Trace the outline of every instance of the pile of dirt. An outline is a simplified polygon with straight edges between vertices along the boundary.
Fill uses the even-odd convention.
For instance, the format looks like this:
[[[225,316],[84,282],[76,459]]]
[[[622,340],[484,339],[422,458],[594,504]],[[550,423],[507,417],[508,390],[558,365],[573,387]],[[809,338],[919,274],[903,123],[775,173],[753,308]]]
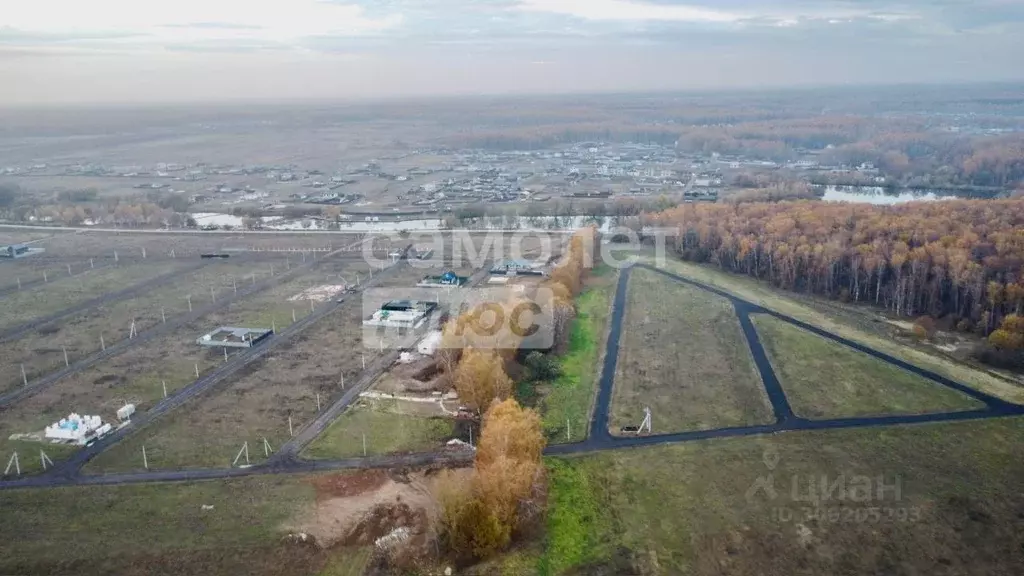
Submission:
[[[407,528],[409,536],[401,544],[402,551],[418,552],[428,546],[431,523],[438,513],[428,485],[429,479],[422,472],[384,471],[364,471],[358,472],[316,477],[312,481],[317,493],[316,503],[286,525],[285,529],[291,532],[308,533],[322,547],[341,545],[373,546],[376,540],[400,528]]]
[[[414,544],[416,540],[422,540],[429,525],[426,510],[422,508],[413,509],[407,503],[395,502],[378,504],[355,525],[341,543],[345,546],[372,546],[380,539],[392,533],[401,527],[408,529],[410,536],[410,544]]]
[[[406,392],[429,392],[448,387],[447,378],[444,378],[437,360],[432,358],[421,358],[407,364],[397,364],[390,369],[387,374],[376,383],[375,389],[384,392],[399,394]]]

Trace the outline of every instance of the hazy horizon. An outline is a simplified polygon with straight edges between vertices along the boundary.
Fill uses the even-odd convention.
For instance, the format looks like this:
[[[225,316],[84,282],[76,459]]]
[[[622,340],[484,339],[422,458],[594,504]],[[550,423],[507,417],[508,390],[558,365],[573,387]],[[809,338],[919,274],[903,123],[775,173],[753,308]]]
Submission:
[[[274,0],[254,5],[236,0],[186,0],[176,3],[115,0],[97,0],[87,4],[65,0],[42,0],[28,4],[0,0],[8,5],[0,29],[0,74],[6,79],[0,106],[218,103],[388,99],[478,95],[531,95],[693,91],[850,85],[963,84],[1024,81],[1019,59],[1024,50],[1024,6],[1004,0],[926,2],[922,0],[821,0],[717,0],[378,0]]]

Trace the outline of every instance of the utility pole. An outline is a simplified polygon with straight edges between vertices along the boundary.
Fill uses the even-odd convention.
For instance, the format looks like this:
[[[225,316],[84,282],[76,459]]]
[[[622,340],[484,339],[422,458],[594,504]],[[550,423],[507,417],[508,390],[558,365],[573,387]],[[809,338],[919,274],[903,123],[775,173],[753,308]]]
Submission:
[[[366,437],[364,432],[362,435],[362,438],[363,455],[365,458],[367,454],[366,441]]]
[[[271,446],[265,437],[263,439],[263,444],[265,453],[265,457],[269,457],[269,453],[273,451]]]
[[[25,370],[23,362],[20,366],[21,368],[21,373],[23,381],[23,385],[27,387],[28,383],[27,376]]]
[[[638,427],[637,436],[645,430],[650,434],[651,430],[652,416],[650,407],[645,407],[644,410],[645,416],[640,426]]]
[[[296,321],[296,315],[294,307],[292,310],[292,322],[295,323]]]
[[[46,283],[48,282],[47,273],[44,269],[43,273],[44,279],[44,283]]]
[[[92,258],[90,258],[90,268],[93,269],[94,267],[94,259]]]
[[[237,285],[236,280],[234,277],[232,278],[234,294],[237,295]]]
[[[215,292],[213,287],[211,285],[210,290],[211,296],[211,300],[212,302],[216,302],[215,296]]]
[[[163,396],[165,398],[167,398],[167,392],[166,381],[162,380]]]
[[[70,276],[72,275],[71,267],[70,264],[67,264],[67,269],[69,277]]]
[[[64,357],[66,367],[69,367],[69,361],[66,346],[62,346],[62,349]]]
[[[238,461],[244,454],[246,463],[245,465],[249,466],[250,462],[249,458],[248,443],[249,442],[245,441],[242,448],[234,460],[232,466],[236,465]]]
[[[163,307],[161,307],[161,313],[162,323],[166,323],[165,308]]]
[[[571,442],[571,425],[570,420],[571,419],[567,418],[567,422],[566,435],[567,442]]]
[[[320,394],[318,393],[316,395],[316,399],[317,411],[318,413],[321,409],[321,405]]]
[[[192,311],[191,296],[187,294],[186,298],[188,303],[188,307],[190,314]]]
[[[195,363],[195,371],[196,377],[198,380],[199,376],[199,372],[198,363]]]
[[[105,342],[102,334],[100,334],[101,348],[104,352],[105,350]]]
[[[292,419],[290,415],[288,418],[288,422],[289,432],[290,436],[294,436],[292,424]]]
[[[7,465],[4,472],[4,476],[8,475],[13,464],[16,471],[16,475],[20,476],[21,472],[20,467],[20,463],[18,457],[17,451],[15,451],[12,456]]]
[[[46,471],[48,467],[52,467],[54,465],[52,460],[45,453],[41,448],[40,453],[41,464],[44,471]]]
[[[148,467],[148,460],[144,444],[142,447],[142,454],[144,463],[144,467],[146,470],[150,469]]]

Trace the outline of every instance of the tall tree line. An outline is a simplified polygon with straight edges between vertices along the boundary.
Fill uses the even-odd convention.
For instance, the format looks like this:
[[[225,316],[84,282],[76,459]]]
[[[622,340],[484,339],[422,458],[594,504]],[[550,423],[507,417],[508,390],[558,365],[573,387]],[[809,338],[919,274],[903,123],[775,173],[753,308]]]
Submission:
[[[778,287],[852,301],[873,303],[901,316],[951,317],[960,330],[975,329],[985,335],[995,329],[1006,315],[1024,312],[1024,199],[966,200],[909,203],[901,206],[877,206],[862,204],[835,204],[812,201],[728,204],[685,204],[650,217],[655,224],[678,228],[678,233],[669,240],[671,248],[684,260],[713,264],[721,268],[769,282]]]

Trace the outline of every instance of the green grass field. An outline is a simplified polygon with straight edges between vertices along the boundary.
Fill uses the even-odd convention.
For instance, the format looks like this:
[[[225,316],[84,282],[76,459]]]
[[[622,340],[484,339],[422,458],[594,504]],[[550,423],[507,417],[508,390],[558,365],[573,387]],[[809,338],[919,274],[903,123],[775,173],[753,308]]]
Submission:
[[[644,269],[632,271],[612,401],[610,426],[615,434],[622,426],[639,424],[643,418],[643,409],[647,405],[654,410],[655,431],[661,433],[767,423],[772,421],[772,412],[736,315],[729,301],[706,291],[679,283]]]
[[[538,574],[672,574],[676,575],[851,574],[1014,574],[1024,563],[1024,533],[1019,526],[1024,500],[1019,488],[1024,469],[1024,418],[1010,418],[979,422],[791,433],[752,438],[738,438],[610,452],[549,461],[549,511],[544,551],[535,566]],[[840,492],[839,486],[867,481],[868,492]],[[753,488],[769,477],[776,494]],[[807,500],[813,482],[818,501]],[[899,478],[899,494],[892,488]]]
[[[0,525],[0,541],[4,542],[0,556],[0,574],[76,573],[83,574],[171,574],[236,575],[316,574],[324,560],[320,551],[281,545],[285,522],[305,506],[311,506],[315,498],[313,486],[303,477],[271,476],[229,481],[0,491],[0,509],[5,519]]]
[[[22,477],[43,472],[42,450],[50,460],[57,464],[79,449],[76,445],[54,444],[4,438],[1,444],[3,450],[0,454],[1,473],[12,459],[14,452],[18,452],[18,462]],[[9,472],[5,478],[14,478],[18,477],[17,468],[12,464]]]
[[[982,408],[982,404],[958,392],[839,344],[825,339],[767,315],[754,315],[752,319],[795,414],[812,419],[889,414],[909,414],[955,411]]]
[[[612,268],[602,267],[595,269],[588,281],[588,286],[576,299],[577,316],[572,320],[567,351],[557,359],[562,372],[559,378],[541,385],[542,396],[538,404],[545,433],[550,443],[576,442],[587,438],[590,417],[599,371],[604,337],[618,276]]]
[[[352,407],[330,425],[303,453],[306,458],[325,459],[363,456],[363,436],[366,436],[366,456],[435,450],[452,437],[455,422],[451,419],[418,417],[379,410],[367,405],[360,404]]]
[[[670,255],[663,264],[668,270],[727,291],[753,303],[819,327],[937,373],[1011,402],[1024,404],[1024,387],[986,371],[978,369],[942,355],[937,350],[912,347],[888,337],[866,331],[816,304],[818,300],[787,293],[751,278],[722,271],[714,268],[681,261]],[[646,257],[649,263],[654,264],[653,257]]]

